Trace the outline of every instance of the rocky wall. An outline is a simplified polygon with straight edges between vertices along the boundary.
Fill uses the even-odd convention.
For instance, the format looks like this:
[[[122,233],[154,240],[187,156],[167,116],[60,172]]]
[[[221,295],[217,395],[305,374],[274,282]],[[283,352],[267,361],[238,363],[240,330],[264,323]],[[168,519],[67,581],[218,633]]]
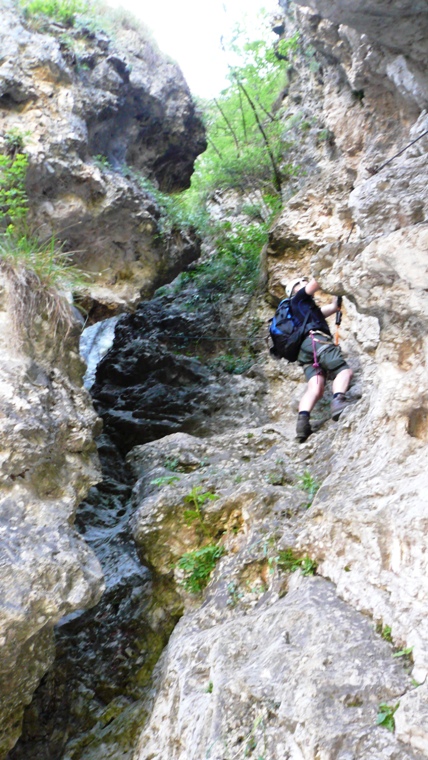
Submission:
[[[204,129],[179,68],[160,54],[148,32],[130,20],[116,23],[109,35],[100,30],[109,23],[105,20],[82,19],[73,27],[55,22],[25,20],[12,0],[2,0],[0,86],[0,129],[6,146],[8,134],[18,133],[23,140],[30,163],[27,184],[32,222],[40,237],[56,235],[79,266],[90,274],[84,305],[94,310],[97,319],[123,311],[172,277],[199,254],[198,243],[190,233],[161,236],[159,227],[160,209],[144,178],[165,191],[175,191],[188,187],[195,157],[205,149]]]
[[[1,640],[0,757],[5,756],[20,734],[24,705],[28,704],[41,677],[51,664],[54,656],[53,626],[62,617],[96,602],[103,589],[103,578],[99,562],[73,527],[75,510],[79,502],[100,476],[98,461],[93,438],[100,426],[81,381],[82,365],[78,355],[78,323],[64,331],[62,324],[57,325],[56,340],[64,342],[61,350],[52,338],[52,324],[39,315],[33,325],[33,350],[29,354],[18,340],[19,333],[10,308],[10,278],[2,271],[0,298],[1,344],[1,455],[0,530],[1,552],[0,596]]]
[[[318,277],[324,292],[344,295],[344,319],[340,329],[341,344],[355,373],[348,406],[338,423],[329,418],[329,392],[312,415],[313,435],[300,447],[294,440],[295,414],[304,387],[300,367],[273,360],[260,342],[252,366],[240,375],[227,377],[216,362],[227,340],[239,356],[233,323],[212,306],[201,305],[191,287],[177,295],[173,288],[118,321],[115,343],[99,365],[94,391],[97,408],[122,455],[127,455],[128,496],[122,522],[111,515],[97,517],[91,501],[83,507],[81,527],[96,542],[110,522],[106,545],[114,532],[121,539],[132,531],[133,552],[149,567],[155,602],[145,620],[149,628],[182,615],[156,667],[151,687],[138,690],[128,674],[142,666],[135,629],[143,619],[133,615],[145,594],[108,594],[99,610],[101,638],[91,634],[98,624],[96,612],[89,628],[70,620],[68,633],[88,643],[88,660],[69,659],[78,670],[93,662],[98,681],[82,676],[75,705],[61,729],[63,736],[84,717],[98,721],[59,748],[52,739],[56,725],[42,725],[35,704],[19,758],[38,753],[69,760],[235,759],[249,757],[266,760],[421,760],[428,755],[427,700],[426,475],[427,420],[426,329],[426,113],[424,7],[420,4],[321,2],[287,8],[300,29],[299,48],[290,64],[286,103],[292,122],[284,125],[295,143],[288,157],[303,168],[284,191],[284,209],[272,229],[264,261],[270,305],[283,293],[278,281],[304,272]],[[186,587],[186,569],[179,561],[214,544],[220,552],[199,593]],[[105,687],[111,673],[100,656],[111,653],[110,643],[119,655],[120,678],[111,691]],[[116,603],[126,618],[112,617],[116,632],[105,621]],[[268,317],[273,309],[262,303],[256,317]],[[244,303],[241,318],[254,307],[254,300]],[[56,682],[53,675],[47,693],[54,699]],[[95,711],[87,710],[93,693]]]
[[[29,202],[28,222],[41,240],[54,234],[76,264],[88,274],[86,291],[80,300],[92,321],[129,308],[163,282],[168,281],[199,254],[199,242],[191,231],[161,234],[161,210],[150,187],[172,192],[188,186],[195,157],[205,148],[204,129],[178,66],[161,55],[147,33],[128,17],[107,33],[91,19],[80,17],[75,26],[40,18],[26,19],[15,2],[3,0],[0,39],[0,149],[10,155],[23,148],[29,160],[26,186]],[[75,529],[76,508],[102,476],[95,441],[103,427],[81,382],[85,367],[77,350],[82,321],[69,305],[64,294],[48,295],[55,303],[44,302],[40,283],[27,277],[21,265],[4,262],[1,267],[1,416],[2,420],[1,559],[0,756],[4,758],[21,733],[23,709],[55,657],[53,626],[61,621],[56,640],[59,668],[48,673],[48,729],[53,753],[61,752],[69,731],[66,721],[52,706],[61,695],[68,720],[70,665],[73,661],[75,681],[83,670],[80,699],[91,701],[85,679],[89,665],[72,652],[64,666],[61,631],[70,629],[74,641],[87,622],[84,611],[98,602],[105,585],[102,569],[89,544],[97,546],[98,525],[91,527],[90,499],[85,511],[87,543]],[[108,617],[112,605],[126,606],[130,617],[143,605],[149,580],[131,550],[118,551],[109,568],[121,563],[134,591],[132,602],[123,601],[124,591],[107,577],[108,592],[97,615]],[[121,643],[139,641],[140,670],[146,638],[153,644],[149,659],[157,656],[167,634],[136,634],[130,621]],[[32,722],[30,742],[34,757],[42,757],[44,736],[40,724]],[[95,698],[92,713],[107,723],[103,710],[109,671],[99,689],[101,709]],[[70,723],[85,727],[85,709],[76,710]],[[115,489],[116,504],[128,493],[125,481]],[[123,680],[120,664],[111,660],[112,641],[106,656]],[[111,635],[99,624],[101,640]],[[121,529],[115,532],[116,545],[122,542]]]
[[[272,437],[264,428],[265,456],[273,470],[267,474],[255,449],[261,431],[251,427],[226,438],[206,441],[208,470],[167,487],[159,495],[147,493],[144,478],[136,486],[135,536],[143,555],[163,573],[173,572],[178,589],[183,580],[176,564],[179,557],[205,543],[183,519],[185,496],[196,483],[220,497],[207,507],[204,520],[226,549],[201,600],[188,595],[187,608],[159,663],[153,706],[132,760],[168,756],[174,759],[264,757],[286,760],[428,757],[427,713],[426,550],[425,546],[427,493],[426,268],[427,242],[426,165],[426,7],[422,4],[323,3],[315,1],[294,7],[302,45],[292,64],[286,102],[293,116],[294,156],[306,170],[285,190],[285,207],[272,231],[266,258],[271,303],[283,294],[278,281],[302,273],[316,275],[324,291],[345,296],[341,343],[356,374],[348,407],[337,424],[329,420],[328,398],[317,406],[313,419],[314,434],[299,448],[293,441],[294,417],[303,387],[299,368],[266,360],[263,370],[270,390],[265,402],[277,429]],[[281,572],[281,551],[292,548],[302,561],[316,561],[318,578],[301,578],[305,564],[289,579]],[[299,505],[295,489],[302,488],[305,474],[317,480],[316,496]],[[133,453],[137,470],[153,460],[147,444]],[[390,733],[376,723],[385,703],[393,714]],[[394,664],[409,675],[408,682],[390,680],[389,667]],[[376,674],[386,638],[390,643],[380,682]],[[181,444],[174,436],[164,439],[164,448],[174,451]],[[340,678],[336,682],[333,669],[340,660]],[[201,443],[185,441],[187,452]],[[310,640],[319,647],[320,665]],[[245,453],[237,454],[238,438]]]

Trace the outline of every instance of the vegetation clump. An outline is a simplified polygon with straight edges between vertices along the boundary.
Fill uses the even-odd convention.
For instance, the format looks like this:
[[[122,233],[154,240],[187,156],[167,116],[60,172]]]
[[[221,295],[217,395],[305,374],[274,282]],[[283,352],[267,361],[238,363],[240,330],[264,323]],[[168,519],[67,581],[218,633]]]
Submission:
[[[52,21],[70,30],[75,29],[83,38],[98,32],[107,33],[113,40],[121,30],[129,30],[138,31],[144,40],[149,40],[152,47],[157,50],[157,46],[148,28],[128,11],[122,8],[113,8],[101,0],[16,0],[28,23],[37,29],[42,29]],[[75,40],[72,36],[62,34],[60,38],[64,46],[74,48]],[[50,31],[56,32],[51,27]]]
[[[204,504],[208,501],[214,501],[220,497],[216,494],[209,491],[203,492],[202,487],[200,486],[194,486],[191,490],[184,498],[185,503],[190,504],[192,508],[184,510],[184,517],[187,524],[190,525],[195,522],[197,522],[198,526],[205,535],[210,535],[211,533],[205,521],[205,517],[202,509]]]
[[[376,624],[376,631],[382,638],[390,643],[392,643],[393,639],[392,638],[392,630],[391,626],[387,625],[383,626],[381,621]]]
[[[208,582],[211,574],[218,560],[225,552],[224,547],[216,544],[211,544],[193,551],[186,553],[178,560],[177,567],[184,572],[184,577],[182,584],[187,591],[193,594],[198,594],[204,589]]]
[[[7,154],[0,154],[0,267],[8,279],[12,313],[18,336],[28,335],[36,315],[43,315],[52,323],[55,331],[60,322],[69,329],[74,321],[70,306],[65,294],[83,283],[83,274],[72,265],[70,253],[65,253],[54,237],[44,241],[39,239],[32,231],[28,222],[28,198],[26,190],[26,178],[28,166],[28,157],[20,151],[24,141],[24,136],[17,130],[5,136]]]
[[[282,193],[290,176],[299,172],[287,156],[291,147],[284,124],[285,105],[279,94],[287,84],[287,70],[298,48],[299,40],[297,35],[281,42],[281,56],[274,48],[264,31],[257,40],[251,39],[245,31],[238,29],[226,52],[235,63],[229,67],[229,84],[217,98],[198,102],[206,127],[208,148],[196,161],[191,187],[183,193],[171,195],[160,193],[147,178],[139,178],[140,185],[153,195],[160,209],[160,230],[165,240],[176,231],[197,233],[203,242],[201,259],[180,275],[173,287],[175,296],[186,295],[186,309],[194,311],[209,305],[213,312],[224,315],[238,304],[241,313],[250,306],[251,300],[261,288],[261,254],[267,243],[272,220],[282,207]],[[259,338],[261,325],[247,319],[236,332],[236,338],[219,338],[230,343],[222,346],[216,359],[208,359],[210,364],[232,374],[241,374],[250,368],[260,350]],[[168,293],[164,286],[158,295]],[[227,215],[223,209],[231,207]]]
[[[401,703],[397,703],[395,706],[391,706],[385,703],[380,703],[376,720],[376,725],[381,726],[391,732],[394,732],[395,728],[395,720],[394,715],[398,708]]]
[[[254,198],[262,214],[268,213],[269,206],[281,190],[288,177],[297,170],[286,158],[290,145],[284,138],[284,104],[278,96],[288,82],[285,64],[286,58],[292,59],[298,47],[298,34],[282,41],[282,53],[278,55],[262,29],[258,40],[250,40],[246,31],[238,28],[225,53],[239,63],[229,67],[229,86],[216,98],[203,104],[208,137],[208,150],[199,158],[192,184],[193,192],[206,197],[219,188],[237,190]]]
[[[202,486],[194,486],[184,498],[184,503],[189,506],[184,511],[184,520],[188,526],[195,525],[196,533],[202,542],[210,542],[204,546],[186,553],[178,560],[176,567],[185,573],[182,584],[187,591],[194,594],[200,593],[208,583],[211,573],[220,557],[225,553],[225,547],[215,542],[215,532],[206,521],[203,507],[207,502],[217,500],[220,496],[210,491],[203,491]]]
[[[300,568],[302,575],[307,576],[316,574],[317,566],[317,562],[309,557],[298,557],[290,547],[284,550],[279,550],[276,560],[278,566],[280,570],[291,573]]]
[[[26,192],[25,185],[28,163],[28,159],[26,155],[20,152],[16,152],[13,156],[9,155],[0,154],[0,222],[3,227],[9,222],[9,231],[13,230],[13,224],[18,220],[22,220],[26,217],[28,208],[28,200]],[[5,138],[9,151],[11,145],[18,145],[18,136],[8,133],[9,139]]]
[[[23,9],[24,13],[28,18],[45,16],[54,20],[67,26],[73,26],[77,15],[85,13],[89,10],[90,5],[88,0],[20,0],[20,4]]]
[[[312,475],[309,471],[310,470],[306,470],[298,480],[298,484],[299,488],[307,493],[309,499],[305,506],[308,510],[311,507],[316,494],[321,486],[316,479]]]

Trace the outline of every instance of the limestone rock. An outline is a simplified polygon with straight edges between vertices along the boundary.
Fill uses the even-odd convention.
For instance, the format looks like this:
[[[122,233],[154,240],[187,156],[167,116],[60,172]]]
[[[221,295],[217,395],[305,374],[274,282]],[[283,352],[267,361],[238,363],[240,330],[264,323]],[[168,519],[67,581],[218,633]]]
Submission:
[[[299,17],[306,36],[320,53],[320,71],[304,82],[312,86],[307,98],[318,105],[335,142],[329,151],[312,142],[308,145],[317,167],[287,204],[272,232],[267,258],[271,297],[280,296],[279,279],[313,268],[325,291],[345,294],[344,343],[357,358],[364,399],[346,409],[337,427],[323,421],[325,434],[318,433],[289,461],[317,469],[322,484],[310,508],[284,522],[293,496],[285,485],[282,541],[318,561],[318,573],[333,582],[346,607],[333,595],[335,605],[359,619],[343,625],[356,631],[373,618],[361,640],[369,647],[376,622],[379,631],[390,630],[395,647],[411,649],[411,673],[418,683],[426,679],[428,639],[425,622],[428,597],[425,579],[427,395],[426,370],[426,189],[424,184],[426,151],[424,138],[378,173],[369,174],[424,131],[426,84],[420,62],[426,54],[426,44],[419,35],[406,46],[411,25],[425,25],[425,10],[419,6],[407,14],[382,4],[370,8],[366,4],[314,3]],[[190,602],[160,662],[153,712],[134,756],[134,760],[165,755],[176,758],[241,756],[247,751],[279,758],[426,757],[426,688],[394,683],[385,700],[377,689],[376,667],[367,689],[377,704],[371,718],[361,709],[348,746],[346,720],[321,705],[328,688],[317,686],[317,672],[312,669],[301,691],[317,705],[308,719],[298,696],[303,676],[295,659],[284,668],[287,675],[276,688],[287,643],[276,644],[282,620],[289,622],[300,603],[293,583],[274,585],[252,607],[243,590],[247,571],[245,548],[255,536],[268,538],[277,527],[275,500],[263,483],[257,491],[251,476],[227,498],[233,456],[227,453],[220,486],[208,472],[199,476],[203,488],[218,489],[219,499],[207,508],[206,524],[226,525],[232,503],[239,511],[244,491],[252,496],[241,513],[243,536],[236,547],[226,533],[222,540],[230,553],[219,561],[199,611]],[[179,586],[180,575],[170,570],[181,553],[199,545],[183,514],[185,491],[199,481],[194,474],[159,493],[148,483],[149,473],[141,476],[134,493],[140,508],[135,517],[135,535],[145,557]],[[268,364],[266,371],[286,432],[290,415],[289,404],[281,406],[279,384],[288,398],[300,387],[294,369],[277,370]],[[309,627],[324,643],[341,630],[340,615],[326,639],[323,632],[328,625],[332,587],[317,580],[306,582],[322,594],[325,605]],[[396,706],[397,738],[373,727],[379,702]],[[166,477],[165,458],[158,457],[159,477]],[[255,480],[261,465],[253,454],[251,460]],[[138,452],[152,461],[153,445]],[[267,617],[285,608],[272,627]],[[407,71],[396,62],[405,49]],[[181,441],[189,457],[196,443]],[[330,737],[330,730],[340,724],[339,740]],[[170,437],[163,442],[166,451],[174,444]],[[294,698],[300,704],[295,714],[290,704]],[[334,652],[346,655],[339,643]],[[346,632],[337,637],[346,645]],[[299,85],[290,86],[290,98]],[[230,441],[220,446],[229,452]],[[302,652],[297,663],[306,662]]]
[[[425,684],[416,688],[404,695],[400,702],[400,711],[397,715],[396,724],[396,732],[399,739],[409,744],[421,752],[426,756],[428,753],[428,737],[426,728],[427,724],[427,709],[428,705],[427,692],[427,685]],[[421,721],[420,716],[424,716]]]
[[[288,758],[311,760],[316,757],[402,760],[424,757],[416,750],[412,751],[384,729],[375,727],[378,705],[383,702],[395,704],[409,680],[400,665],[390,657],[387,644],[375,636],[368,620],[349,608],[337,598],[331,585],[322,579],[292,578],[288,595],[269,604],[263,602],[245,616],[224,610],[217,626],[206,622],[213,601],[178,624],[159,668],[160,687],[149,722],[132,760],[156,759],[167,756],[173,760],[195,760],[205,756],[221,760],[225,757],[242,757],[251,752],[277,760]]]
[[[331,532],[324,553],[334,558],[330,566],[320,545],[304,544],[305,524],[323,525],[321,508],[328,482],[334,478],[334,468],[308,512],[297,491],[299,466],[309,461],[304,451],[290,451],[287,437],[280,428],[265,428],[203,440],[179,433],[133,449],[128,458],[138,479],[135,488],[135,536],[143,554],[161,576],[169,577],[181,554],[200,545],[194,523],[189,525],[185,518],[186,496],[197,483],[220,497],[204,508],[205,527],[221,538],[228,552],[220,561],[200,607],[184,593],[187,610],[174,632],[157,669],[155,696],[148,723],[142,733],[133,760],[155,757],[198,758],[208,751],[215,758],[252,750],[277,758],[297,757],[312,760],[315,756],[373,758],[423,758],[426,750],[421,720],[424,713],[423,691],[415,690],[401,658],[394,658],[391,648],[375,631],[366,614],[360,615],[351,606],[377,617],[383,610],[381,595],[368,590],[370,573],[384,585],[392,583],[372,565],[374,538],[366,545],[367,521],[359,529],[361,585],[358,579],[358,562],[350,551],[348,531],[342,524],[338,531],[346,548],[341,550],[337,535]],[[297,545],[321,560],[318,572],[329,577],[337,561],[334,546],[342,559],[344,582],[340,578],[337,589],[353,606],[340,601],[333,586],[320,578],[303,580],[298,572],[288,580],[278,564],[280,547]],[[374,723],[381,703],[397,707],[398,736],[405,744]],[[311,451],[317,454],[320,477],[333,454],[318,443]],[[410,583],[396,578],[397,590],[392,587],[391,608]],[[373,601],[374,609],[355,603],[359,588]],[[380,531],[379,506],[371,518]],[[422,618],[413,625],[424,637]],[[395,640],[400,642],[400,633],[391,620]],[[395,545],[386,535],[379,546]],[[340,492],[348,513],[350,501]],[[180,588],[180,574],[175,570],[175,582]],[[361,519],[361,504],[353,499]],[[397,538],[396,545],[413,542]],[[413,651],[417,663],[419,654],[416,644]],[[356,491],[352,472],[347,474]],[[174,462],[174,471],[168,470],[168,462]],[[384,476],[394,489],[388,471]],[[401,640],[416,643],[416,637]]]
[[[164,190],[172,191],[187,188],[196,156],[205,149],[204,130],[179,68],[161,55],[146,33],[118,25],[114,40],[103,33],[93,33],[82,24],[70,29],[53,22],[36,32],[18,14],[15,4],[6,0],[2,5],[0,85],[0,125],[4,135],[15,129],[23,136],[30,162],[27,183],[32,220],[40,235],[48,238],[54,232],[83,269],[91,273],[93,282],[87,288],[94,303],[103,305],[104,317],[124,309],[143,295],[151,294],[155,286],[173,277],[199,254],[198,244],[191,234],[167,236],[159,242],[159,208],[152,194],[137,182],[138,175],[150,179]]]
[[[32,358],[17,346],[16,324],[12,321],[7,293],[8,285],[3,276],[0,307],[2,361],[0,370],[1,400],[1,438],[0,467],[2,475],[0,494],[0,537],[2,557],[0,579],[1,682],[0,711],[0,756],[4,757],[19,736],[24,705],[28,703],[41,677],[51,664],[53,657],[53,626],[62,616],[95,603],[103,588],[102,574],[98,561],[72,526],[75,509],[90,487],[99,477],[98,462],[92,437],[99,424],[80,381],[81,363],[77,353],[77,331],[64,335],[63,362],[59,357],[61,351],[51,343],[52,327],[39,318]]]
[[[427,485],[424,465],[426,444],[417,427],[413,429],[403,410],[413,406],[412,392],[402,385],[394,407],[384,391],[398,379],[395,369],[385,363],[382,375],[377,381],[371,407],[361,422],[359,445],[357,430],[357,407],[348,413],[343,421],[344,428],[333,471],[318,493],[306,527],[299,539],[301,546],[322,560],[321,571],[335,582],[342,597],[352,602],[354,606],[371,614],[392,628],[394,639],[406,646],[413,646],[416,680],[422,680],[426,677],[428,663],[424,612],[427,592],[425,580],[423,536],[426,517],[424,496]],[[346,444],[352,426],[352,447]],[[386,457],[384,448],[386,439],[390,440]],[[351,484],[352,499],[345,483]],[[361,473],[356,479],[354,472]]]
[[[366,35],[370,41],[376,44],[380,44],[392,52],[399,54],[406,50],[406,58],[410,58],[422,73],[428,54],[427,36],[428,28],[428,12],[424,2],[416,3],[406,0],[392,4],[386,0],[374,3],[370,0],[359,0],[355,2],[344,0],[297,0],[299,5],[308,6],[321,16],[339,25],[345,25],[354,29],[361,35]]]
[[[170,576],[179,558],[185,553],[217,540],[224,534],[238,552],[232,534],[238,534],[241,529],[248,535],[253,518],[263,522],[272,505],[280,516],[287,495],[293,496],[291,485],[296,477],[283,450],[284,438],[281,430],[274,427],[264,427],[247,431],[243,430],[237,435],[228,433],[223,436],[215,436],[207,440],[181,433],[166,436],[159,441],[135,447],[127,457],[137,479],[133,491],[135,513],[133,521],[135,539],[145,560],[160,575]],[[198,494],[202,495],[200,513],[197,506]],[[299,505],[299,495],[295,494],[294,502]],[[270,488],[268,484],[284,486]],[[173,472],[169,468],[174,463]]]
[[[141,704],[153,668],[177,619],[160,607],[156,617],[153,613],[153,586],[149,570],[140,564],[129,526],[132,510],[129,477],[121,457],[105,435],[98,437],[98,448],[103,469],[103,481],[92,489],[76,511],[76,526],[87,546],[94,552],[102,566],[105,582],[105,590],[99,602],[89,610],[81,609],[61,620],[55,630],[55,661],[42,681],[26,711],[23,732],[18,742],[8,756],[9,760],[38,760],[42,756],[61,757],[73,760],[90,751],[98,751],[105,757],[113,757],[119,745],[124,758],[135,742],[135,735],[144,719],[145,712]]]
[[[90,500],[82,511],[82,527],[95,542],[101,532],[108,538],[98,546],[117,581],[129,568],[118,561],[117,546],[132,526],[138,556],[150,565],[154,592],[145,630],[156,631],[182,615],[161,658],[150,693],[136,687],[124,664],[119,681],[109,688],[108,641],[81,660],[78,647],[70,657],[71,663],[92,661],[102,652],[93,689],[84,674],[77,689],[75,729],[84,724],[83,736],[74,736],[64,751],[66,760],[113,758],[193,760],[256,757],[283,760],[420,760],[428,756],[426,683],[428,664],[426,525],[428,413],[427,354],[425,137],[398,156],[394,156],[426,129],[425,5],[313,0],[296,10],[300,35],[288,92],[293,124],[283,125],[295,141],[289,157],[303,168],[284,192],[284,209],[272,230],[265,266],[271,304],[282,295],[279,280],[303,272],[316,274],[325,292],[344,295],[341,343],[356,374],[349,405],[337,423],[330,419],[328,394],[312,414],[313,434],[301,447],[294,442],[295,411],[303,386],[301,368],[272,360],[262,345],[257,362],[241,375],[224,375],[215,364],[226,342],[235,347],[238,330],[211,304],[200,308],[191,287],[177,295],[173,287],[118,321],[115,343],[99,365],[94,391],[97,407],[132,472],[133,491],[126,526],[102,505],[100,517]],[[180,559],[210,543],[224,549],[200,594],[190,593]],[[131,635],[119,615],[113,619],[124,638],[112,638],[137,670],[138,655],[131,647],[138,616],[112,582],[100,617],[117,598],[132,621]],[[396,734],[375,725],[381,703],[395,710]],[[76,632],[82,646],[96,628],[71,620],[69,634]],[[30,97],[30,90],[14,88],[16,97]],[[91,691],[96,695],[94,712],[87,708]]]
[[[363,400],[343,413],[332,449],[326,450],[324,441],[319,441],[317,459],[323,456],[331,468],[303,522],[297,545],[319,561],[319,573],[335,582],[338,594],[355,608],[374,617],[381,626],[390,628],[397,648],[412,648],[413,676],[419,683],[426,678],[428,642],[424,619],[427,601],[424,560],[427,419],[426,344],[427,313],[426,286],[426,136],[400,155],[393,156],[426,130],[426,83],[420,65],[426,54],[426,42],[419,33],[426,23],[426,8],[413,5],[411,10],[379,3],[325,3],[314,0],[300,18],[307,34],[312,33],[323,67],[324,89],[322,107],[331,109],[326,119],[335,134],[334,122],[340,127],[336,159],[349,169],[357,167],[348,206],[354,224],[332,244],[329,227],[324,227],[326,196],[321,189],[326,181],[326,165],[319,161],[320,176],[310,180],[307,187],[287,205],[272,235],[273,245],[268,264],[271,274],[271,292],[277,293],[280,273],[291,276],[310,267],[327,293],[344,293],[345,317],[341,330],[351,353],[359,354]],[[406,694],[397,712],[398,737],[427,755],[425,691],[422,687]],[[344,103],[355,86],[361,87],[361,104],[347,111],[348,124],[336,115],[345,113]],[[396,64],[398,52],[406,51],[407,74],[400,77]],[[330,207],[343,196],[340,184],[328,200]],[[413,44],[404,42],[413,23],[418,24]],[[335,85],[331,74],[340,66],[342,86]],[[309,217],[303,196],[313,199]],[[376,90],[379,107],[374,113],[372,99]],[[338,222],[338,211],[333,212],[332,226]],[[362,134],[359,145],[355,140],[358,128]],[[400,121],[405,112],[410,122]]]

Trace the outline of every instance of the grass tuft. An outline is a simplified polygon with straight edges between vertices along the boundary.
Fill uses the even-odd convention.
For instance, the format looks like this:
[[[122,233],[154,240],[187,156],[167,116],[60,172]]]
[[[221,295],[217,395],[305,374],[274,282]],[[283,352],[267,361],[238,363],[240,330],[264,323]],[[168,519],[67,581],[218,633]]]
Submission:
[[[10,303],[10,308],[17,334],[22,342],[25,337],[30,338],[36,317],[41,316],[50,322],[54,335],[60,327],[66,335],[75,323],[72,307],[66,294],[84,283],[84,275],[71,264],[71,254],[63,252],[53,236],[46,244],[27,234],[16,236],[8,231],[0,236],[0,269],[5,274],[8,284],[8,292]]]
[[[26,179],[28,167],[28,158],[22,151],[26,135],[17,130],[5,134],[7,154],[0,154],[0,268],[7,279],[11,313],[20,343],[26,338],[30,340],[37,316],[49,320],[54,336],[60,324],[66,336],[74,323],[73,309],[66,295],[83,283],[84,274],[74,267],[71,260],[71,253],[65,253],[53,235],[48,241],[40,241],[31,231],[27,223],[28,209],[28,198],[26,190]]]

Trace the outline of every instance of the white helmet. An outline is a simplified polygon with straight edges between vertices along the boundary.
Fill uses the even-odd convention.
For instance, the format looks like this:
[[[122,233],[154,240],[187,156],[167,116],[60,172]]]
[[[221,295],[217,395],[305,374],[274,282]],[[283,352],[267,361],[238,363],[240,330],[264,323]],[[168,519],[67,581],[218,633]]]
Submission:
[[[286,296],[289,298],[292,294],[295,287],[300,283],[309,282],[308,278],[304,277],[300,277],[298,278],[290,281],[285,284],[282,282],[280,283],[285,285]]]

